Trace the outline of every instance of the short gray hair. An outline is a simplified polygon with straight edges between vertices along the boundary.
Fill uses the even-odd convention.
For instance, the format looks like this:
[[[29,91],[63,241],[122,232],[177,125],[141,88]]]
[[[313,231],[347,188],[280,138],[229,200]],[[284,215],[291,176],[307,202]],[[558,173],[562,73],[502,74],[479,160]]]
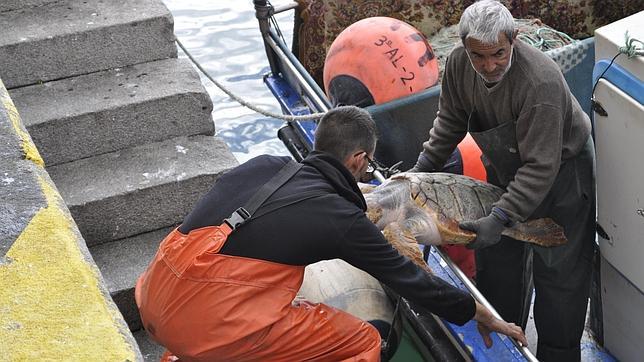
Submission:
[[[501,3],[495,0],[482,0],[474,3],[465,9],[461,17],[459,24],[459,34],[463,44],[467,38],[472,38],[487,44],[494,44],[498,43],[499,34],[504,33],[512,44],[515,27],[514,20],[509,10]]]

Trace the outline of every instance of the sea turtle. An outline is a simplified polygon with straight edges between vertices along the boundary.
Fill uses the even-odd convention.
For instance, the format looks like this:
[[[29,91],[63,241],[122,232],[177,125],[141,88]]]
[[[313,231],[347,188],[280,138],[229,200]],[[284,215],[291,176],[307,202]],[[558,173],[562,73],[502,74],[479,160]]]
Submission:
[[[402,173],[393,176],[377,187],[366,187],[362,188],[368,206],[367,215],[383,232],[388,241],[403,254],[408,256],[418,264],[425,267],[417,244],[431,245],[450,244],[467,244],[475,239],[475,233],[461,229],[458,225],[461,221],[474,220],[489,214],[493,204],[499,199],[504,192],[501,188],[466,176],[444,173]],[[551,219],[545,218],[526,221],[505,229],[503,234],[519,240],[549,247],[563,244],[567,241],[562,228]]]

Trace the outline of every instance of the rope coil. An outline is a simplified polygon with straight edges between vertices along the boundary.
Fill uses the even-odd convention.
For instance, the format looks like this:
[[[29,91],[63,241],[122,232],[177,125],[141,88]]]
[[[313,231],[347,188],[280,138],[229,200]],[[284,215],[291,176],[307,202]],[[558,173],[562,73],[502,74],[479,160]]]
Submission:
[[[567,34],[548,27],[540,27],[531,33],[527,32],[520,32],[517,37],[526,43],[538,49],[543,51],[558,48],[577,41]]]

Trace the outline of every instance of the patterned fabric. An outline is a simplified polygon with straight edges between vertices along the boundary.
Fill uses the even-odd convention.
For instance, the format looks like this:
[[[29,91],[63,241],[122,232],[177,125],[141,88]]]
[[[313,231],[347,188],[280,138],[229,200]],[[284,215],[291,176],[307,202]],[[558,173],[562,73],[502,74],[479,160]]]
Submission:
[[[457,24],[464,9],[475,1],[472,0],[297,0],[299,5],[295,20],[295,27],[293,43],[293,50],[300,61],[318,83],[322,84],[323,65],[327,49],[342,30],[355,22],[364,18],[376,16],[385,16],[403,20],[418,29],[430,39],[442,29],[451,25]],[[501,0],[509,9],[515,18],[537,18],[548,25],[575,38],[583,38],[592,36],[594,29],[644,9],[644,0]]]
[[[579,64],[589,55],[587,50],[590,45],[584,42],[578,41],[563,47],[550,50],[546,52],[559,66],[564,74],[565,74]]]

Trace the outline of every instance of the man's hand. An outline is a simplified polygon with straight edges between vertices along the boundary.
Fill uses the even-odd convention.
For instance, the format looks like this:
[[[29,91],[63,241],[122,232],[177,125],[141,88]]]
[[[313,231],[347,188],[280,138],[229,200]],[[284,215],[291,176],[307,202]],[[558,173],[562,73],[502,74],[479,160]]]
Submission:
[[[493,316],[490,311],[479,303],[476,301],[476,312],[474,318],[477,322],[477,327],[479,332],[482,337],[487,348],[491,347],[493,343],[489,333],[494,332],[503,334],[515,339],[523,346],[527,346],[527,340],[524,333],[520,327],[512,323],[508,323]]]
[[[476,233],[476,239],[466,246],[469,249],[478,249],[492,246],[498,242],[505,227],[510,225],[511,221],[501,209],[494,207],[489,215],[473,221],[462,222],[458,225],[462,229],[474,232]]]
[[[412,168],[407,171],[408,172],[435,172],[436,168],[432,162],[427,156],[423,150],[419,155],[417,162]]]

